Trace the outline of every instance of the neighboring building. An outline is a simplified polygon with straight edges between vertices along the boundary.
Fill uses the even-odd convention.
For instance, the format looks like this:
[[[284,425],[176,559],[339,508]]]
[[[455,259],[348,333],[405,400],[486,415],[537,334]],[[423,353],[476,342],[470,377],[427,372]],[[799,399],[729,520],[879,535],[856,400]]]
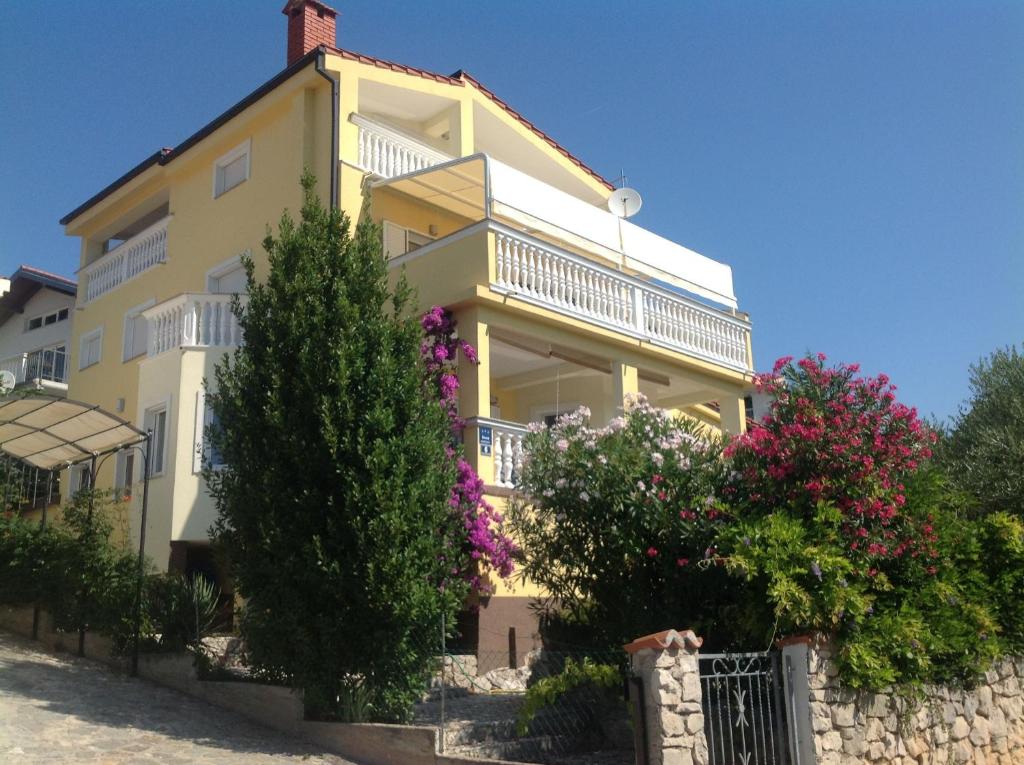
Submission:
[[[16,386],[31,386],[47,394],[66,396],[68,388],[67,352],[72,332],[72,316],[75,307],[77,286],[75,281],[23,264],[7,279],[0,280],[0,368],[14,374]]]
[[[460,336],[477,346],[481,364],[462,370],[461,413],[467,420],[466,451],[499,506],[515,484],[526,424],[586,404],[601,422],[620,412],[624,395],[635,391],[729,432],[741,432],[752,365],[749,318],[736,308],[731,269],[606,212],[611,185],[465,72],[443,75],[335,48],[335,11],[313,0],[288,3],[288,68],[173,149],[160,150],[63,218],[67,234],[81,238],[81,290],[71,346],[70,396],[120,413],[155,434],[147,548],[158,565],[186,570],[209,565],[207,534],[216,513],[201,476],[205,408],[202,381],[241,336],[229,309],[230,294],[245,289],[239,254],[254,254],[258,279],[268,268],[260,242],[285,207],[298,210],[302,198],[298,180],[305,165],[317,175],[323,196],[358,219],[366,192],[372,196],[372,215],[384,223],[385,248],[395,266],[404,265],[424,307],[441,303],[456,312]],[[479,613],[479,640],[487,647],[508,648],[510,629],[517,629],[524,650],[536,624],[528,605],[535,590],[500,586]],[[105,466],[98,484],[122,486],[139,479],[138,466],[125,459]]]

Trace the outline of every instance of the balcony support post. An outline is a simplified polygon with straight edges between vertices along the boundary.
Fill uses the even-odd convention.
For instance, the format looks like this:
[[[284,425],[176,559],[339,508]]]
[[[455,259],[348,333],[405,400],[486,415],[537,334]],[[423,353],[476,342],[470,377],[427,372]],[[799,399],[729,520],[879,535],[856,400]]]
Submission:
[[[746,417],[745,402],[742,397],[723,395],[719,397],[719,403],[722,429],[724,434],[737,435],[746,431]]]
[[[460,385],[460,416],[464,419],[490,416],[490,350],[488,325],[481,319],[479,310],[474,309],[456,315],[458,336],[475,348],[479,363],[473,365],[460,354],[458,370]],[[486,483],[492,483],[494,474],[494,436],[492,432],[490,443],[481,443],[479,427],[466,428],[464,437],[465,457]]]
[[[638,371],[636,367],[620,361],[613,361],[612,368],[613,403],[612,408],[615,414],[621,414],[626,396],[632,394],[639,393],[639,386]]]

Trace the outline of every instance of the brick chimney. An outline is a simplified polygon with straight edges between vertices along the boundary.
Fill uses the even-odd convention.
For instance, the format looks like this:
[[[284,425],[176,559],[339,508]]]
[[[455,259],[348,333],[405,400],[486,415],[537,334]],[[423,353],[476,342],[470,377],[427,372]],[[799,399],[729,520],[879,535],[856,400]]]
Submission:
[[[288,18],[287,49],[287,64],[290,66],[311,50],[321,45],[332,47],[336,46],[336,11],[317,0],[290,0],[282,11]]]

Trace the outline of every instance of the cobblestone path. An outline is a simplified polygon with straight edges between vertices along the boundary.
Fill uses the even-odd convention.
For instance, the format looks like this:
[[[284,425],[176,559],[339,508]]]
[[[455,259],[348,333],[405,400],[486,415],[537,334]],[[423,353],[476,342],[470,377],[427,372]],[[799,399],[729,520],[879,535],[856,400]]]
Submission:
[[[208,763],[212,765],[348,765],[352,763],[245,720],[235,714],[149,682],[119,675],[99,664],[65,655],[57,656],[41,652],[31,642],[0,632],[0,763],[36,764],[93,763],[105,765],[184,765],[188,763]]]

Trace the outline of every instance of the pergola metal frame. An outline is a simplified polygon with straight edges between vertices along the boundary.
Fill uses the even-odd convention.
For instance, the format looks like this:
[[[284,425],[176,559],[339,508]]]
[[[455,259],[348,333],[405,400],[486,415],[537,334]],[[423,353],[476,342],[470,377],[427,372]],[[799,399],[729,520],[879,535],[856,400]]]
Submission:
[[[85,462],[90,462],[89,489],[95,488],[98,469],[113,454],[129,450],[138,450],[143,460],[143,489],[136,589],[135,594],[131,675],[137,675],[141,624],[142,586],[145,573],[145,544],[150,474],[150,459],[152,432],[140,430],[129,422],[97,406],[59,397],[32,393],[24,396],[0,399],[0,453],[8,459],[8,477],[10,473],[10,459],[22,463],[22,485],[24,481],[24,465],[36,470],[34,491],[38,490],[38,470],[49,471],[47,497],[42,509],[41,527],[45,527],[47,519],[46,511],[52,492],[52,475]],[[39,607],[33,614],[33,637],[38,635]],[[84,626],[79,631],[79,654],[84,654]],[[45,419],[46,409],[56,416],[51,422]],[[9,479],[5,487],[4,506],[8,501]],[[91,519],[92,503],[90,499],[89,515]]]

